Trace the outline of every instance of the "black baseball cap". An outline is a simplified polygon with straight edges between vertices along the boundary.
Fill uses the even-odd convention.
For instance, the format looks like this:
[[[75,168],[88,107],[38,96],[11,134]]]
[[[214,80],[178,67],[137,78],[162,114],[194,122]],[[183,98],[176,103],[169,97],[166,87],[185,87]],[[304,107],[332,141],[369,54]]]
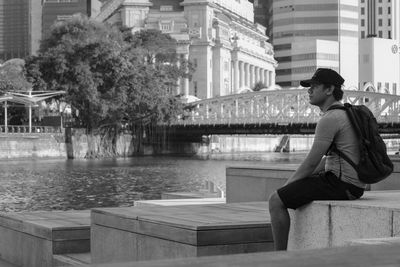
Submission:
[[[300,81],[300,85],[304,87],[310,87],[312,83],[331,84],[331,85],[340,86],[344,83],[344,81],[343,77],[334,70],[327,68],[318,68],[314,74],[311,79],[305,80]]]

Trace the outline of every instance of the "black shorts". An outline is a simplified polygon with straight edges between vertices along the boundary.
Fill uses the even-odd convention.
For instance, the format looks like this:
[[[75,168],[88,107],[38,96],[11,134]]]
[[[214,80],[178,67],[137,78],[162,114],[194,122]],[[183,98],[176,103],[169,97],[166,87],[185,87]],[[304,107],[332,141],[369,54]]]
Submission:
[[[335,175],[331,172],[321,172],[323,173],[295,181],[277,190],[278,195],[283,203],[287,208],[296,209],[299,207],[316,200],[352,200],[360,198],[365,190],[356,186],[342,181]]]

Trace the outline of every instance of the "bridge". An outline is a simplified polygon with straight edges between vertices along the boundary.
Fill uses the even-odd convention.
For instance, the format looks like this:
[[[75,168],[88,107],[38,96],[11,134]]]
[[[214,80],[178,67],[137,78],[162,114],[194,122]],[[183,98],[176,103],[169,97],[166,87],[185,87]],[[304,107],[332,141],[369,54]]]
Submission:
[[[190,139],[190,136],[194,136],[214,134],[313,134],[316,123],[320,117],[320,108],[310,105],[307,89],[287,89],[285,90],[270,90],[231,95],[213,98],[190,103],[187,107],[185,114],[173,123],[170,128],[178,138]],[[379,124],[381,133],[399,134],[400,129],[400,96],[390,94],[367,91],[345,90],[343,102],[359,105],[366,105],[374,114]]]

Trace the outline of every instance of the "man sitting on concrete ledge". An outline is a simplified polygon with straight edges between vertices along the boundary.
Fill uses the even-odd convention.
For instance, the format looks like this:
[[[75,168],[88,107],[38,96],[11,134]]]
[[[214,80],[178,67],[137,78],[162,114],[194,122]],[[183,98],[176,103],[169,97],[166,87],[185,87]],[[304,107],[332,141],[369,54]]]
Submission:
[[[311,88],[308,89],[310,104],[320,107],[322,115],[316,127],[314,142],[310,151],[305,159],[299,167],[283,186],[270,196],[269,207],[273,236],[276,250],[286,250],[290,225],[290,218],[287,208],[294,209],[316,200],[351,200],[360,198],[363,194],[366,185],[359,180],[356,170],[346,161],[335,153],[330,151],[324,156],[330,148],[333,141],[338,150],[345,154],[355,163],[359,162],[359,149],[356,134],[344,110],[338,109],[328,110],[331,106],[343,104],[339,102],[343,96],[342,87],[344,80],[335,70],[320,68],[315,73],[310,80],[301,81],[300,85]]]

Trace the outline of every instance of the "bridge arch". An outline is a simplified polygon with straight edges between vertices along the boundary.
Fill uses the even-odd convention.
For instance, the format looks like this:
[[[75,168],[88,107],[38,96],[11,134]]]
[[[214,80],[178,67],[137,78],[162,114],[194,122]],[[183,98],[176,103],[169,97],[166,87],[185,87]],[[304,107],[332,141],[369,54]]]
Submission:
[[[317,107],[310,105],[307,89],[284,89],[282,90],[272,90],[252,92],[241,94],[230,95],[206,99],[192,103],[192,108],[189,115],[182,120],[175,122],[175,124],[188,125],[225,125],[252,124],[257,125],[266,124],[275,125],[308,124],[317,122],[320,117],[320,111]],[[358,105],[362,104],[367,106],[374,114],[379,123],[400,123],[400,95],[385,94],[373,92],[375,88],[368,84],[365,91],[353,90],[344,90],[344,95],[343,102]]]
[[[377,92],[377,91],[375,87],[371,82],[367,82],[363,87],[363,91],[372,92]]]

